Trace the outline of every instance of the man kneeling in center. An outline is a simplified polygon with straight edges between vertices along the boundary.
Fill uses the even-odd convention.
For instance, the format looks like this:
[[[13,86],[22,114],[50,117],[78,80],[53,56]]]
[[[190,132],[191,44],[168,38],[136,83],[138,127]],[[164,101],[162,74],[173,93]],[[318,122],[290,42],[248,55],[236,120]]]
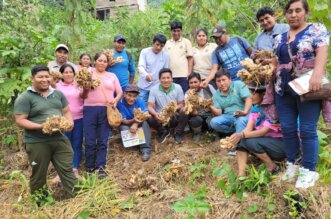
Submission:
[[[150,159],[151,149],[151,133],[150,128],[147,122],[138,120],[134,118],[134,109],[139,108],[144,112],[147,112],[147,108],[143,100],[138,97],[139,93],[139,89],[135,84],[131,84],[126,87],[123,99],[117,104],[117,109],[121,112],[123,121],[120,127],[120,131],[128,130],[132,133],[135,133],[139,127],[142,127],[144,134],[146,143],[139,145],[142,156],[142,161],[147,161]]]
[[[173,83],[172,71],[168,68],[162,68],[159,73],[159,77],[160,85],[153,87],[150,92],[148,102],[148,107],[149,113],[153,116],[149,120],[150,125],[157,130],[158,134],[158,142],[163,143],[169,135],[170,131],[169,130],[170,127],[174,127],[174,139],[177,144],[182,144],[183,140],[184,129],[187,123],[187,116],[184,112],[184,94],[182,89],[180,85]],[[170,123],[166,126],[162,126],[162,119],[159,113],[172,101],[176,102],[178,107],[177,111],[177,115],[170,119]]]
[[[211,107],[212,113],[217,116],[211,119],[210,125],[212,129],[219,133],[228,134],[235,132],[241,132],[246,126],[248,119],[248,115],[252,106],[252,102],[251,95],[247,87],[243,82],[239,81],[232,81],[230,75],[225,71],[221,70],[216,73],[216,83],[218,88],[216,92],[213,96],[214,108]]]

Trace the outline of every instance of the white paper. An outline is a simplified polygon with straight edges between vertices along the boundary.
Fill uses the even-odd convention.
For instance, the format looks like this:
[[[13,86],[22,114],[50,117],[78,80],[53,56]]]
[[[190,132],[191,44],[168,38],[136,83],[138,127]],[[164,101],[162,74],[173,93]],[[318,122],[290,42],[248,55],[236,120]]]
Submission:
[[[309,88],[309,82],[313,72],[312,70],[310,71],[305,73],[299,77],[289,82],[289,86],[299,95],[302,95],[307,93],[310,91]],[[322,82],[323,85],[328,83],[329,82],[327,78],[325,77],[323,77]]]
[[[142,128],[141,127],[137,129],[136,133],[132,133],[128,130],[121,131],[121,135],[124,148],[125,147],[130,147],[143,144],[146,143],[144,133]]]

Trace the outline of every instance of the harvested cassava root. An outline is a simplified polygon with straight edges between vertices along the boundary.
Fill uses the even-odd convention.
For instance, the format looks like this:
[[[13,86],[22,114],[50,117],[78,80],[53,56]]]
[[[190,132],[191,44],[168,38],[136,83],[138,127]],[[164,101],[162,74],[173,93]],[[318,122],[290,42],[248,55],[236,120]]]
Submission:
[[[52,76],[54,83],[58,83],[61,78],[62,80],[62,76],[63,76],[61,72],[55,71],[51,71],[50,75]]]
[[[109,49],[104,49],[103,52],[108,56],[109,62],[110,63],[119,63],[124,61],[124,58],[121,56],[117,56],[119,57],[114,58],[114,51]]]
[[[135,108],[133,112],[134,112],[134,119],[141,121],[145,121],[150,118],[150,114],[147,112],[142,111],[141,108]]]
[[[255,52],[252,57],[253,61],[257,64],[260,64],[262,61],[266,59],[270,59],[274,57],[273,53],[271,52],[273,51],[259,50]]]
[[[240,62],[241,65],[246,67],[248,69],[243,69],[239,71],[238,70],[237,76],[240,77],[243,82],[247,84],[256,84],[257,86],[263,84],[267,84],[272,78],[274,69],[275,69],[274,65],[270,64],[266,65],[258,64],[254,63],[252,59],[248,58]]]
[[[224,149],[229,149],[233,148],[234,145],[233,144],[230,140],[230,137],[227,137],[220,140],[220,147]]]
[[[168,125],[168,124],[173,116],[174,116],[176,112],[178,107],[176,102],[172,101],[170,101],[166,107],[164,107],[160,113],[161,121],[162,119],[162,125],[164,126]]]
[[[72,127],[72,123],[69,122],[65,117],[61,116],[54,115],[52,116],[47,118],[45,122],[43,127],[42,132],[46,134],[51,134],[55,132],[65,132],[70,131]]]
[[[207,108],[211,105],[213,104],[213,99],[205,99],[197,95],[195,90],[191,89],[190,89],[187,94],[187,97],[185,101],[185,106],[184,111],[187,115],[196,110],[200,108],[199,107]]]
[[[84,68],[81,69],[77,71],[76,76],[76,81],[79,87],[90,87],[93,89],[97,87],[101,84],[101,81],[98,79],[93,79],[92,77],[92,73],[88,71],[88,69],[84,67]]]

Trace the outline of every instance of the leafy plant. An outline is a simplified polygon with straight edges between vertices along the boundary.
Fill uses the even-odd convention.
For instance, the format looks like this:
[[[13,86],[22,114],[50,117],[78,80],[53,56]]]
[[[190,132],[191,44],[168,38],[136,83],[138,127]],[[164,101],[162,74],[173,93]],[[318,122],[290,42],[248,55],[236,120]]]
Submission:
[[[303,210],[307,209],[307,204],[300,194],[297,192],[290,189],[289,189],[283,194],[283,198],[287,201],[289,208],[289,216],[293,218],[301,218],[301,216],[300,216]]]
[[[46,206],[54,205],[55,201],[52,196],[50,192],[45,185],[43,188],[41,188],[33,193],[30,198],[37,206],[37,207]]]
[[[172,207],[173,210],[177,212],[182,212],[188,214],[188,215],[187,219],[193,219],[199,216],[199,215],[203,215],[210,211],[211,205],[207,202],[205,201],[206,195],[206,188],[202,187],[199,191],[194,194],[190,194],[185,198],[181,200],[174,203]]]
[[[329,144],[328,136],[324,133],[322,131],[318,131],[319,149],[319,158],[317,167],[317,171],[318,171],[321,177],[321,181],[325,183],[330,183],[331,181],[331,144]]]
[[[194,181],[201,178],[204,177],[207,170],[207,165],[205,161],[201,161],[201,162],[196,161],[194,164],[195,165],[190,165],[190,171],[192,174],[190,180],[191,184],[192,183],[196,182]]]

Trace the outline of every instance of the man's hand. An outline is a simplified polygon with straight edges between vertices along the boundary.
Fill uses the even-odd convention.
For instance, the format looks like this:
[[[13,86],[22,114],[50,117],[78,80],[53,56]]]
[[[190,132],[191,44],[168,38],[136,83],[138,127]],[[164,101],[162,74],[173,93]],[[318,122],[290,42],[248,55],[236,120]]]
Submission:
[[[152,76],[149,74],[147,74],[145,79],[146,79],[147,82],[151,82],[152,80]]]
[[[116,60],[117,59],[113,58],[109,60],[108,64],[111,68],[112,67],[116,64]]]
[[[201,82],[200,87],[205,88],[208,86],[209,82],[206,81],[208,80],[205,80]]]
[[[138,128],[138,123],[133,123],[130,128],[130,132],[132,133],[136,133],[136,132]]]
[[[244,112],[245,111],[239,110],[235,112],[234,111],[233,116],[237,118],[242,116],[246,116],[248,114]]]
[[[159,113],[156,113],[155,115],[155,119],[160,123],[162,123],[162,119]]]
[[[133,123],[135,123],[139,124],[143,122],[144,121],[139,120],[135,118],[134,119]]]

